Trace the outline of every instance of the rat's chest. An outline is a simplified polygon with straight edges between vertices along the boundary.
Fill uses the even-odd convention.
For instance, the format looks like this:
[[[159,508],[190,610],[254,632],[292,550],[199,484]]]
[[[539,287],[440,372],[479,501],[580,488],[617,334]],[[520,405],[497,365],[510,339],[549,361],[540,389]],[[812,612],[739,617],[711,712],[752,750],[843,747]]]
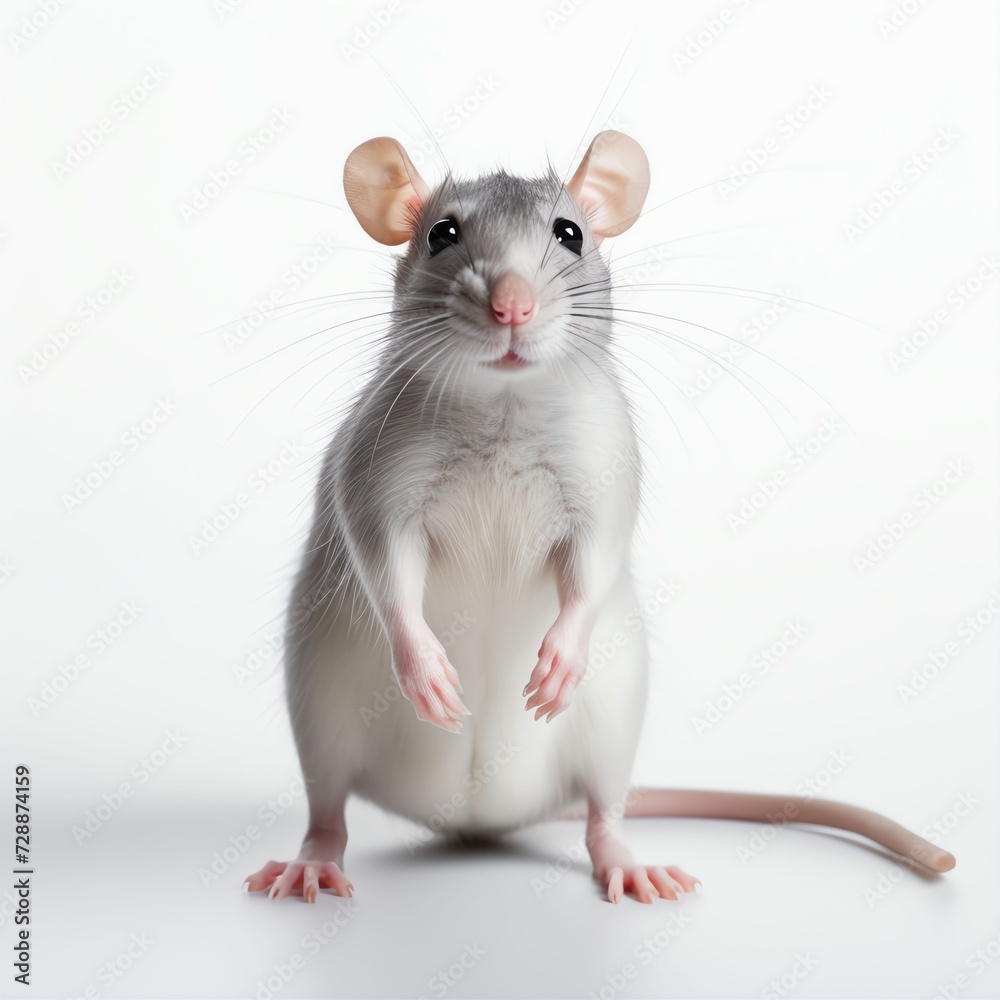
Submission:
[[[481,573],[496,584],[503,578],[514,583],[543,566],[553,546],[570,531],[577,514],[573,471],[554,461],[549,452],[527,440],[515,440],[457,450],[451,460],[443,464],[424,513],[424,526],[430,543],[432,563],[438,566],[451,565],[472,580]]]

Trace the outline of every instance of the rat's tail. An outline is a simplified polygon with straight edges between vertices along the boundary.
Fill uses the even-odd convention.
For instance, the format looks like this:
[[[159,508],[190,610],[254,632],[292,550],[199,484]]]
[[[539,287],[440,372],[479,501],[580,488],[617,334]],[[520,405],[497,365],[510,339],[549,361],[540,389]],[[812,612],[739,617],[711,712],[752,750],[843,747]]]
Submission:
[[[834,801],[797,796],[695,790],[637,789],[632,790],[626,802],[626,817],[666,817],[721,818],[775,824],[791,822],[813,824],[842,829],[864,836],[903,857],[914,861],[934,872],[950,871],[957,863],[952,855],[890,819],[870,810]]]

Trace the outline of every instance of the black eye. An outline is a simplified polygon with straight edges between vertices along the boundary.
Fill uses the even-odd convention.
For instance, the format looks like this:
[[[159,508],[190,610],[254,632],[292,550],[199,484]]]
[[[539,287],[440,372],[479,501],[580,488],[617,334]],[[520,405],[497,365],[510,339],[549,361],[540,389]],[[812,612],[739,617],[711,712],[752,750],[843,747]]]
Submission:
[[[427,234],[427,242],[431,258],[449,246],[457,244],[460,240],[460,231],[458,221],[449,217],[440,220],[433,225]]]
[[[582,254],[583,237],[581,227],[567,219],[561,218],[556,220],[553,226],[553,234],[558,242],[569,249],[578,256]]]

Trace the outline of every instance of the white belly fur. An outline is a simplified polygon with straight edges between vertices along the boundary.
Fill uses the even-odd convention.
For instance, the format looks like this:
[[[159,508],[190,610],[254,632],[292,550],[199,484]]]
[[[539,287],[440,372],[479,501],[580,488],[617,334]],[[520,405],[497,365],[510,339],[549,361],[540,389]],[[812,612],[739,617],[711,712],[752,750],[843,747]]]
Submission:
[[[619,797],[629,776],[641,719],[645,664],[643,637],[634,633],[601,670],[594,672],[577,690],[569,709],[550,724],[533,720],[521,692],[537,660],[538,646],[558,611],[554,580],[539,578],[523,589],[518,598],[493,596],[489,601],[461,599],[460,588],[432,578],[425,607],[429,624],[448,643],[447,652],[461,678],[464,701],[471,711],[461,735],[450,734],[417,719],[410,705],[399,698],[366,729],[363,771],[356,790],[385,808],[442,831],[498,832],[544,819],[589,790],[610,801]],[[625,616],[633,603],[627,582],[599,620],[592,639],[592,650],[621,633]],[[394,684],[387,662],[383,661],[381,689]]]
[[[646,686],[645,636],[624,624],[634,604],[632,580],[622,577],[602,611],[592,635],[591,648],[616,651],[576,689],[570,708],[551,723],[535,721],[521,693],[536,663],[540,643],[559,612],[554,575],[541,559],[529,556],[549,525],[527,523],[522,513],[547,506],[529,503],[492,483],[458,506],[443,501],[451,529],[458,509],[466,520],[460,545],[443,544],[433,560],[425,587],[424,614],[461,678],[464,702],[472,712],[458,736],[418,720],[411,706],[398,695],[384,638],[370,624],[341,618],[312,653],[324,666],[311,674],[309,702],[316,717],[315,771],[322,772],[335,761],[353,770],[352,790],[388,809],[442,832],[497,833],[549,817],[587,792],[609,803],[619,799],[629,778],[643,712]]]

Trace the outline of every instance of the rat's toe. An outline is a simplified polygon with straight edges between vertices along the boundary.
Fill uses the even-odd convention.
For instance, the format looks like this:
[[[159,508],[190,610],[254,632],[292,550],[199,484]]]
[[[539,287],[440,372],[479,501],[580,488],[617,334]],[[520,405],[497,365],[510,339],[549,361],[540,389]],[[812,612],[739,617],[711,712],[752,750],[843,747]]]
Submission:
[[[282,863],[274,861],[268,861],[263,868],[249,876],[243,884],[249,892],[261,891],[269,887],[273,881],[284,869],[285,865]]]
[[[697,887],[701,886],[701,881],[690,875],[680,868],[676,866],[667,866],[665,870],[670,877],[681,886],[684,892],[695,892]]]
[[[609,901],[616,904],[620,902],[624,894],[624,872],[621,867],[611,868],[608,878],[607,896]]]

